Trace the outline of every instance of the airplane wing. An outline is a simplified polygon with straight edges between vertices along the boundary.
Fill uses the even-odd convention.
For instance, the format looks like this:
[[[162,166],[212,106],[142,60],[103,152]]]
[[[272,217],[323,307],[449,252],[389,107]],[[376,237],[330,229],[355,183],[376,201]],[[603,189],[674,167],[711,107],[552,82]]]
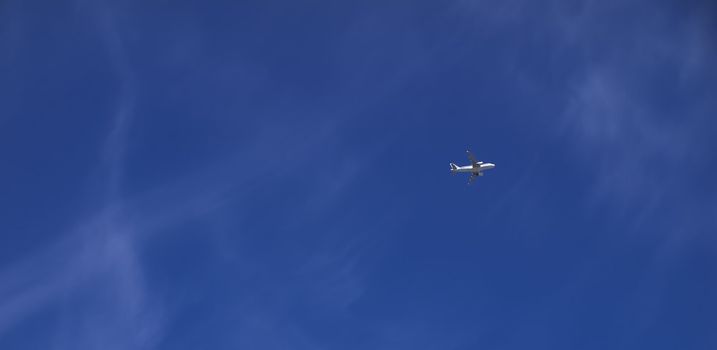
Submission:
[[[479,163],[472,153],[471,154],[470,150],[465,151],[467,152],[468,159],[469,159],[474,167],[475,167],[480,164]]]
[[[476,177],[476,174],[475,173],[471,173],[471,176],[469,178],[468,185],[472,184]]]

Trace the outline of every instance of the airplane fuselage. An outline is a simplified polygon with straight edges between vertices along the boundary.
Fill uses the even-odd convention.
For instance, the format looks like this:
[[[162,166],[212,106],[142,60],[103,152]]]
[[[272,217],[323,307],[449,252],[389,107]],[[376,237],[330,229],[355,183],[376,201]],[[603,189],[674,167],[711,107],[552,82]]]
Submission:
[[[450,170],[453,172],[456,173],[480,173],[485,170],[493,169],[496,165],[492,163],[480,163],[482,164],[477,164],[477,166],[472,165],[462,166],[458,166],[455,168]]]

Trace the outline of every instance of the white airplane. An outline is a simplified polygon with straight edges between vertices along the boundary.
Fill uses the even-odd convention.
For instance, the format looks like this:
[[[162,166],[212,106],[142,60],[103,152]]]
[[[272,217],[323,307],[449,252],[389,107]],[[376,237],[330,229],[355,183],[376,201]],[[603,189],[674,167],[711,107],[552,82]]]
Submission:
[[[483,176],[483,171],[495,168],[495,164],[482,162],[476,160],[476,159],[468,149],[467,154],[468,158],[471,162],[471,164],[466,166],[459,166],[453,163],[450,163],[451,171],[453,174],[460,173],[470,173],[469,184],[473,182],[477,176]]]

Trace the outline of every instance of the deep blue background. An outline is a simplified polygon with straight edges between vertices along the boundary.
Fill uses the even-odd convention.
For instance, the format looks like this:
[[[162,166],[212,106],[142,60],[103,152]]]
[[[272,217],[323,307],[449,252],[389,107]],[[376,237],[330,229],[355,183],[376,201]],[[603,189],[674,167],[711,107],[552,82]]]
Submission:
[[[0,3],[0,341],[0,349],[708,349],[717,348],[717,197],[716,174],[717,7],[706,1],[405,1],[382,2],[198,1],[7,1]],[[448,162],[465,163],[465,149],[498,166],[469,186],[465,176],[450,176]]]

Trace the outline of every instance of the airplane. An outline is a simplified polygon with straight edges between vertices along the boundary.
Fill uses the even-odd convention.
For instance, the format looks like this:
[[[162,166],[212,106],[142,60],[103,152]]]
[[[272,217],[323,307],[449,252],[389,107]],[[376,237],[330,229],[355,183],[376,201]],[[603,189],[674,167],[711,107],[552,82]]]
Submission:
[[[471,173],[468,184],[470,184],[474,181],[477,176],[483,176],[483,171],[495,168],[495,164],[477,161],[473,154],[468,150],[466,150],[468,158],[471,162],[471,164],[466,166],[459,166],[453,163],[450,163],[451,172],[454,174],[459,173]]]

